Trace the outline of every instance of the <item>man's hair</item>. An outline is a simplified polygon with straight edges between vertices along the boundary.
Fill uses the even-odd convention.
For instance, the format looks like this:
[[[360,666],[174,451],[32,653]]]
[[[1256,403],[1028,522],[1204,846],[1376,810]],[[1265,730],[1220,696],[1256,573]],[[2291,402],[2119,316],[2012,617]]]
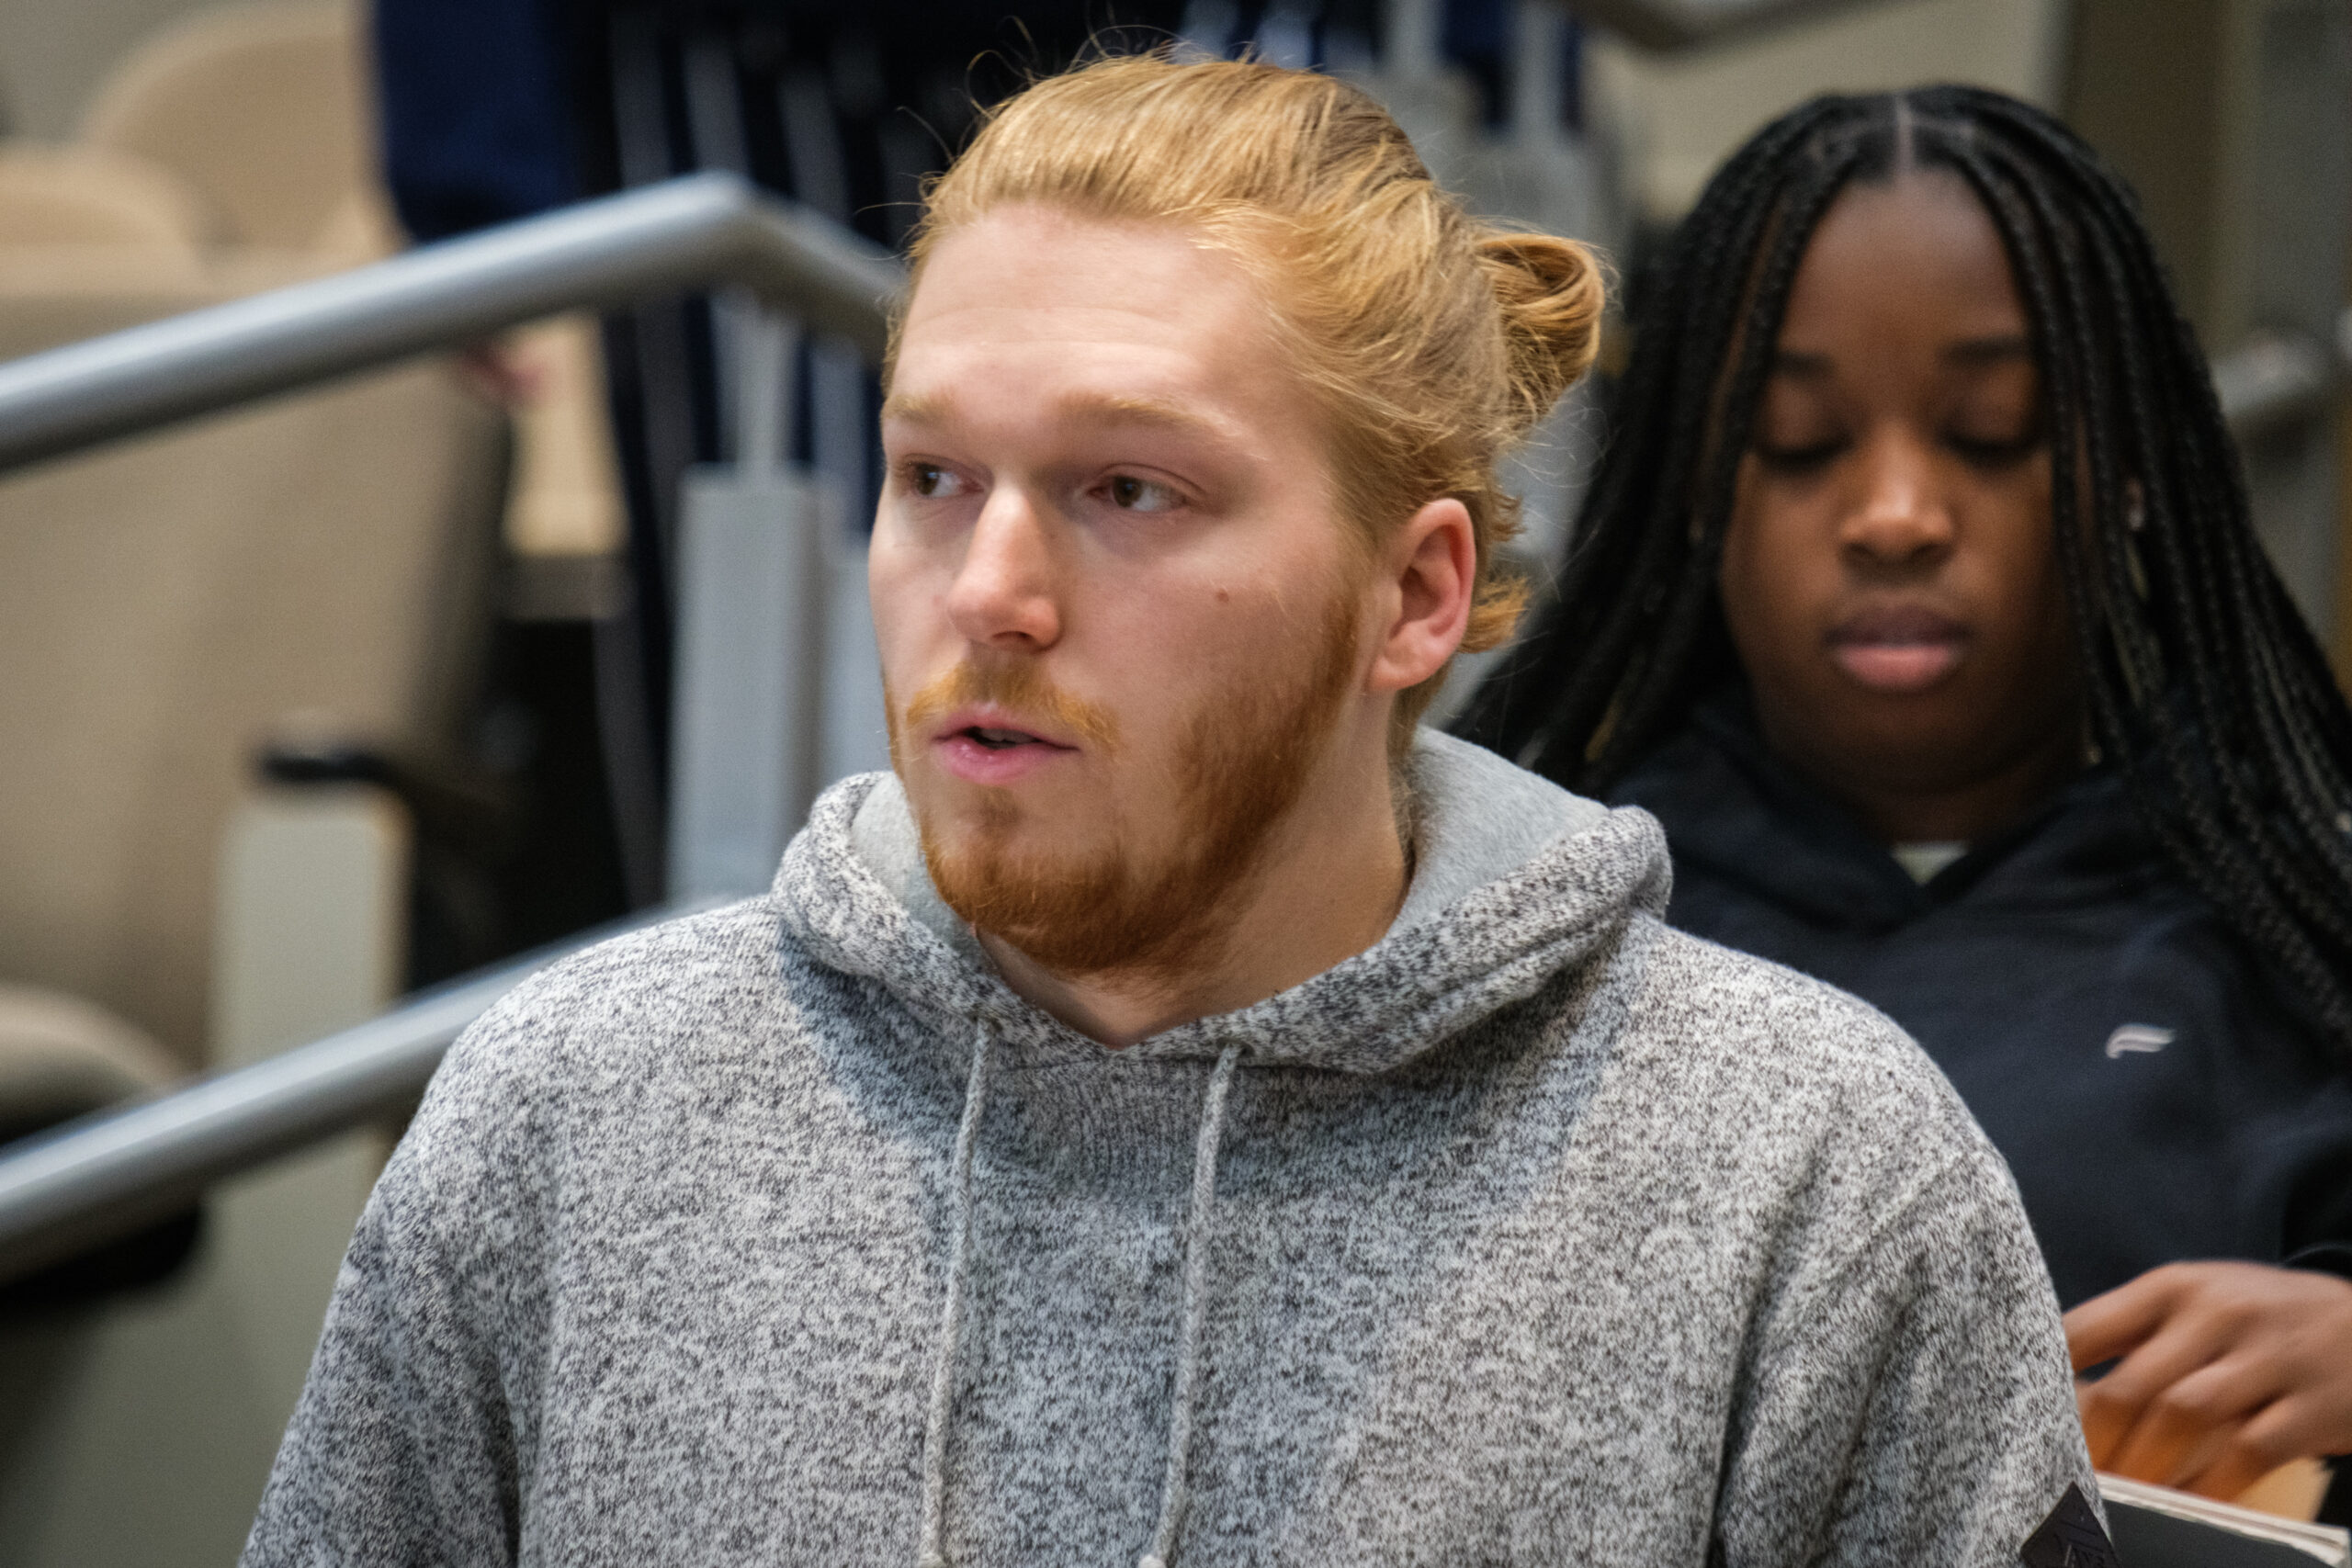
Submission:
[[[1725,163],[1645,281],[1612,439],[1594,479],[1555,597],[1487,679],[1459,731],[1569,785],[1599,794],[1685,726],[1698,699],[1737,671],[1716,584],[1737,480],[1795,276],[1815,228],[1843,188],[1921,167],[1963,179],[1999,231],[2029,321],[2047,411],[2055,551],[2065,578],[2092,743],[2124,773],[2140,813],[2182,874],[2296,984],[2339,1049],[2352,1057],[2352,712],[2255,533],[2236,456],[2193,333],[2177,310],[2132,193],[2079,137],[2031,106],[1981,89],[1938,85],[1895,95],[1816,97],[1761,130]]]
[[[1436,184],[1391,117],[1363,91],[1326,76],[1247,62],[1178,62],[1163,51],[1108,57],[1036,83],[993,109],[969,148],[930,186],[912,247],[917,276],[939,239],[1004,205],[1036,202],[1088,218],[1176,224],[1233,257],[1257,279],[1274,324],[1324,418],[1340,502],[1368,540],[1378,540],[1430,501],[1453,496],[1467,508],[1476,535],[1477,579],[1464,652],[1496,647],[1512,633],[1525,595],[1496,558],[1518,529],[1518,501],[1499,488],[1496,461],[1544,417],[1593,359],[1602,300],[1600,273],[1587,249],[1569,240],[1500,231],[1473,220]],[[1400,696],[1391,740],[1402,745],[1442,679],[1442,672]]]

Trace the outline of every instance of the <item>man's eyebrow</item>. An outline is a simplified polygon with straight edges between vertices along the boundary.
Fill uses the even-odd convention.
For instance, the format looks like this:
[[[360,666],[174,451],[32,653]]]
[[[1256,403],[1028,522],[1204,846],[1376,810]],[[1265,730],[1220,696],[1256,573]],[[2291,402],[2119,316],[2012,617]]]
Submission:
[[[2031,358],[2031,344],[2022,334],[2002,334],[1965,340],[1947,345],[1941,353],[1946,361],[1970,367]]]
[[[894,392],[884,400],[879,416],[883,422],[896,421],[934,424],[945,422],[952,413],[952,400],[941,394],[908,394]]]
[[[1064,417],[1102,423],[1139,424],[1208,434],[1223,430],[1223,423],[1173,400],[1150,396],[1079,390],[1057,399],[1057,410]],[[956,410],[955,399],[944,393],[892,393],[882,405],[880,419],[920,424],[952,423]]]
[[[1215,434],[1223,431],[1223,423],[1173,400],[1145,395],[1081,391],[1073,391],[1057,400],[1058,410],[1065,417],[1105,423],[1137,424],[1199,434]]]

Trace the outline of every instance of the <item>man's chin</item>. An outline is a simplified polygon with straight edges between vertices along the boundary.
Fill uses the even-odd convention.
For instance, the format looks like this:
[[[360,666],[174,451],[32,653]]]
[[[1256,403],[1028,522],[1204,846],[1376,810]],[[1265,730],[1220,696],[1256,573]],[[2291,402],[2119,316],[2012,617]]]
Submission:
[[[1034,818],[999,826],[927,823],[922,837],[926,865],[935,890],[954,912],[977,932],[1003,941],[1049,968],[1067,973],[1092,972],[1121,965],[1152,944],[1148,934],[1132,930],[1114,913],[1122,909],[1125,868],[1115,848],[1089,854],[1066,832],[1049,832]]]
[[[978,784],[933,769],[918,779],[906,779],[902,769],[901,779],[928,851],[933,844],[960,860],[978,855],[1026,857],[1052,845],[1055,836],[1046,826],[1083,813],[1086,802],[1068,798],[1068,792],[1044,786],[1039,780],[1011,786]]]
[[[1088,869],[1115,861],[1113,855],[1082,853],[1086,836],[1055,829],[1051,818],[1012,804],[1003,808],[944,813],[922,823],[922,847],[936,876],[942,869],[961,873],[956,879],[967,885],[1001,881],[1019,886],[1099,881]]]

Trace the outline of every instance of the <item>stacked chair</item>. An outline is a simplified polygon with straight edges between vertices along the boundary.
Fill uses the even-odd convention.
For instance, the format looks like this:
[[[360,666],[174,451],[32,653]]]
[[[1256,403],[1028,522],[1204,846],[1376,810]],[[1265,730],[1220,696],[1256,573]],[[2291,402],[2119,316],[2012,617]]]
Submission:
[[[212,1061],[214,930],[223,838],[251,784],[255,750],[290,723],[427,755],[455,746],[488,623],[506,462],[504,417],[445,365],[429,363],[0,478],[0,1137],[110,1083],[125,1090]],[[202,13],[136,51],[97,95],[74,143],[0,146],[0,358],[22,355],[375,259],[390,243],[371,166],[356,12],[344,5],[268,3]],[[91,1065],[75,1075],[52,1064],[81,1035]],[[30,1056],[53,1066],[22,1077],[9,1064]]]
[[[509,409],[458,362],[418,362],[0,477],[0,1143],[210,1068],[237,1065],[365,1017],[402,988],[415,822],[400,795],[364,783],[310,787],[265,782],[255,758],[292,734],[312,751],[358,749],[432,766],[464,755],[502,590],[501,538],[512,464]],[[359,1135],[217,1194],[198,1232],[191,1217],[124,1253],[82,1259],[42,1289],[0,1288],[0,1562],[42,1564],[221,1562],[232,1559],[304,1368],[344,1242],[384,1145]],[[0,141],[0,358],[10,358],[346,268],[385,254],[393,240],[374,168],[362,12],[356,4],[267,1],[200,12],[138,48],[95,96],[74,139],[64,145]],[[302,942],[336,947],[334,963],[311,962]]]

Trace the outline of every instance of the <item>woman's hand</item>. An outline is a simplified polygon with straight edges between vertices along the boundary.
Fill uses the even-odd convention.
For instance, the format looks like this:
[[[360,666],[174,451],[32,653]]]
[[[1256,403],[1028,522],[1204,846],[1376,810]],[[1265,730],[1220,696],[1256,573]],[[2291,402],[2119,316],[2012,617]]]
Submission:
[[[2204,1262],[2163,1266],[2072,1310],[2064,1320],[2076,1372],[2120,1357],[2120,1362],[2097,1382],[2078,1382],[2078,1404],[2093,1462],[2099,1470],[2225,1499],[2234,1497],[2268,1472],[2295,1458],[2352,1452],[2352,1282],[2330,1274],[2245,1263]]]

